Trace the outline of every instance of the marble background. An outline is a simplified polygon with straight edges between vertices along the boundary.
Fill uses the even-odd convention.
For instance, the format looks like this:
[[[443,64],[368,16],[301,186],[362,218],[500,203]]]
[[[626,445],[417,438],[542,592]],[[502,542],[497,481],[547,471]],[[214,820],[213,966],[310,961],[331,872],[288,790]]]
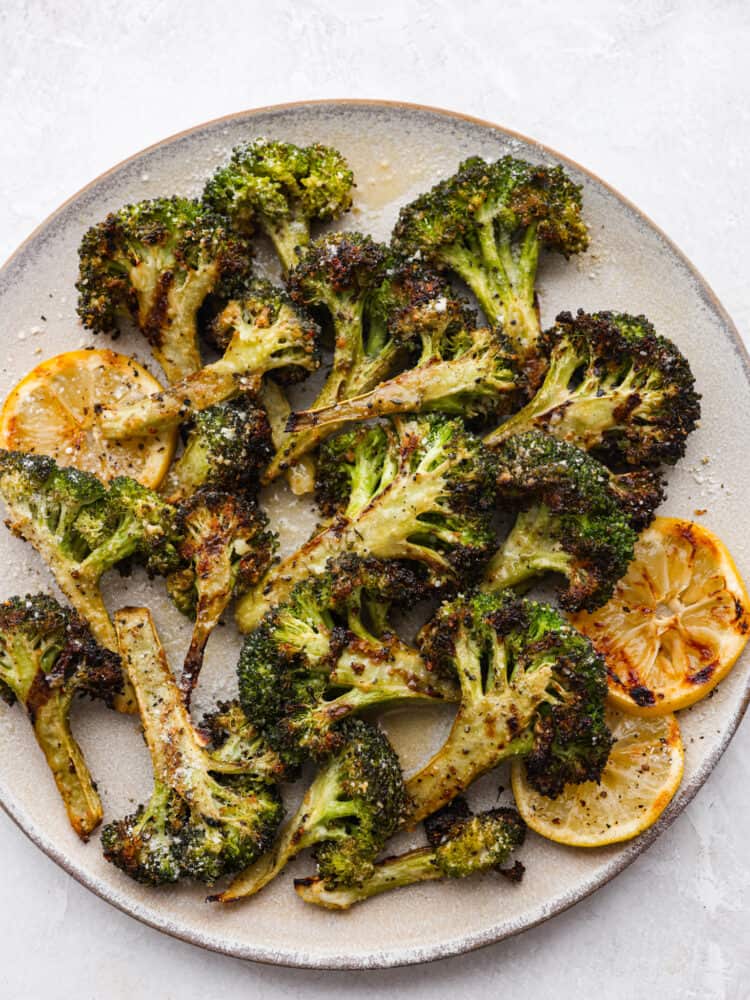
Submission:
[[[57,205],[104,169],[154,141],[197,123],[242,108],[309,98],[366,97],[429,103],[496,121],[563,151],[606,179],[653,218],[700,268],[746,337],[750,328],[750,291],[745,254],[750,217],[746,189],[750,168],[750,82],[747,69],[750,11],[744,0],[534,0],[474,0],[382,0],[373,8],[324,0],[292,2],[136,0],[126,4],[89,0],[2,0],[0,10],[0,258],[4,258]],[[750,826],[750,725],[744,724],[703,791],[657,843],[609,886],[546,925],[480,952],[424,967],[358,974],[295,971],[241,963],[168,939],[112,909],[64,875],[0,813],[0,996],[5,1000],[82,1000],[315,997],[373,996],[547,998],[659,998],[738,1000],[750,997],[750,864],[746,832]]]

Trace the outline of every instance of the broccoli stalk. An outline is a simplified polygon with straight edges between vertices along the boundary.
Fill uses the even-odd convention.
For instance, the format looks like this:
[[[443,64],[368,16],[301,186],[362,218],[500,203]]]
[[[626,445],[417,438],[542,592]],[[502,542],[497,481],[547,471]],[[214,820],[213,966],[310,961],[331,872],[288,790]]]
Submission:
[[[170,384],[178,381],[201,368],[197,326],[198,310],[209,295],[243,282],[250,271],[250,249],[245,240],[228,234],[225,221],[197,201],[175,197],[144,201],[121,209],[87,231],[80,246],[79,302],[78,311],[85,326],[94,332],[117,335],[118,316],[129,314],[147,339]]]
[[[290,270],[296,262],[298,250],[309,242],[311,222],[330,221],[350,209],[353,176],[344,157],[335,149],[318,144],[302,147],[283,142],[258,139],[235,148],[227,165],[219,169],[206,186],[203,197],[205,202],[229,219],[237,231],[251,235],[257,227],[270,238],[285,271]]]
[[[373,494],[368,501],[359,493],[357,503],[365,505],[360,510],[350,509],[271,570],[258,585],[239,600],[236,617],[242,632],[254,629],[267,610],[287,601],[296,583],[303,577],[323,573],[328,562],[346,552],[383,560],[405,560],[423,565],[435,586],[470,578],[483,563],[495,539],[488,521],[494,487],[492,458],[466,430],[460,420],[434,414],[407,419],[394,417],[392,431],[393,446],[387,449],[378,475],[372,476]],[[358,450],[366,464],[371,461],[370,449],[362,443]]]
[[[515,809],[500,808],[473,815],[454,817],[436,843],[378,862],[373,868],[372,874],[360,885],[342,886],[320,877],[295,879],[295,891],[305,901],[331,910],[344,910],[383,892],[432,880],[464,878],[498,869],[506,862],[514,850],[523,844],[525,836],[525,824]]]
[[[434,266],[454,272],[464,280],[473,291],[491,326],[501,325],[534,386],[543,370],[539,341],[541,333],[535,291],[535,281],[540,250],[543,246],[568,256],[587,249],[588,232],[580,216],[581,188],[572,182],[560,167],[546,169],[506,155],[492,164],[474,156],[460,165],[457,172],[402,209],[393,234],[393,248],[406,256],[418,255]]]
[[[200,672],[207,641],[233,597],[244,592],[256,583],[270,564],[275,542],[273,534],[268,531],[265,515],[254,505],[241,497],[204,487],[179,506],[177,513],[177,530],[182,540],[179,547],[179,555],[185,566],[167,576],[167,590],[178,609],[194,620],[192,638],[184,663],[180,685],[188,705]]]
[[[605,664],[588,639],[576,632],[553,608],[505,594],[480,594],[443,605],[420,635],[420,648],[427,661],[443,672],[453,667],[461,685],[462,699],[449,736],[435,756],[406,783],[414,807],[408,821],[414,824],[450,801],[483,774],[511,756],[524,756],[529,780],[542,793],[555,798],[567,783],[597,780],[610,752],[611,738],[603,717],[607,689]]]
[[[229,727],[224,743],[214,748],[206,745],[206,737],[195,729],[171,672],[147,609],[125,608],[115,613],[115,624],[124,664],[136,693],[145,738],[151,755],[154,774],[154,790],[149,802],[134,814],[105,827],[101,836],[105,857],[135,880],[154,885],[190,877],[209,883],[248,864],[269,848],[283,813],[276,783],[283,774],[282,763],[251,730],[240,722],[241,715],[225,708],[207,722],[205,729],[215,741],[217,732]]]
[[[165,389],[130,403],[101,406],[98,411],[98,425],[106,438],[119,440],[139,436],[182,422],[193,414],[245,392],[258,393],[263,375],[279,370],[293,380],[317,368],[319,361],[316,345],[317,326],[295,307],[285,294],[264,281],[256,280],[247,288],[242,300],[231,300],[213,323],[214,339],[224,352],[221,358]]]
[[[404,567],[348,556],[338,561],[322,577],[305,579],[296,586],[288,603],[270,612],[256,630],[246,638],[238,665],[240,697],[248,717],[264,732],[272,745],[294,763],[308,755],[323,758],[341,744],[343,719],[364,709],[404,701],[415,702],[458,701],[458,690],[453,677],[446,678],[428,669],[418,652],[399,639],[387,624],[391,602],[413,600],[419,595],[418,583]]]
[[[519,512],[512,530],[487,567],[482,590],[493,591],[529,584],[535,577],[552,572],[567,578],[567,588],[559,594],[560,604],[568,610],[593,609],[605,603],[630,562],[637,536],[630,521],[646,522],[655,504],[661,499],[661,489],[654,489],[651,477],[619,481],[603,465],[582,450],[537,430],[509,437],[495,449],[498,472],[497,484],[500,495],[512,502],[531,504]]]
[[[254,895],[273,879],[293,857],[306,848],[315,846],[319,871],[342,885],[358,885],[370,876],[376,856],[404,818],[407,805],[398,757],[382,732],[376,727],[355,719],[346,723],[346,741],[338,753],[321,769],[308,789],[296,814],[286,825],[272,850],[239,875],[226,891],[214,898],[224,903]]]
[[[123,694],[123,678],[118,657],[95,642],[85,622],[45,594],[11,598],[0,605],[0,695],[10,703],[17,700],[26,708],[38,745],[44,754],[74,830],[84,842],[102,819],[102,805],[83,755],[71,732],[69,718],[73,699],[79,694],[100,698],[112,707],[116,695]]]
[[[652,325],[642,316],[605,312],[590,314],[579,311],[576,317],[564,312],[557,317],[557,325],[544,336],[550,364],[542,385],[528,404],[485,438],[490,447],[515,434],[534,429],[543,430],[588,451],[593,450],[605,460],[635,466],[665,462],[673,465],[684,453],[686,440],[700,416],[700,405],[689,364],[672,342],[656,334]]]

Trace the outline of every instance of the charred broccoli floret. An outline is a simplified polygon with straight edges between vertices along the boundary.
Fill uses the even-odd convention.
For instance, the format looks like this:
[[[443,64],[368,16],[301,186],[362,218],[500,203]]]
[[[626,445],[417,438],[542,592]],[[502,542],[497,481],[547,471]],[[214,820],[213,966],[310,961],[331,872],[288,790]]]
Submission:
[[[433,265],[456,273],[471,287],[491,326],[501,326],[526,370],[532,386],[543,370],[539,344],[540,328],[535,289],[539,252],[543,246],[567,256],[586,250],[589,235],[581,216],[581,187],[573,183],[560,166],[548,169],[507,155],[491,164],[475,156],[460,165],[457,172],[402,209],[392,237],[395,250],[407,256],[418,255]]]
[[[254,495],[259,487],[260,473],[271,457],[272,449],[269,422],[264,410],[243,396],[234,400],[212,406],[196,414],[191,424],[183,452],[172,465],[160,488],[160,493],[173,503],[186,499],[203,486],[242,495]]]
[[[528,780],[543,794],[556,798],[567,782],[597,781],[609,755],[611,736],[605,722],[606,666],[589,640],[564,621],[553,608],[505,593],[494,595],[482,594],[460,598],[442,606],[420,634],[419,646],[427,661],[442,673],[454,668],[461,686],[462,699],[449,736],[438,752],[406,785],[415,806],[408,820],[414,823],[437,810],[481,776],[511,756],[524,756]]]
[[[304,901],[333,910],[349,909],[353,905],[386,891],[431,880],[464,878],[499,869],[524,841],[526,826],[515,808],[497,808],[472,816],[467,807],[465,815],[458,816],[451,814],[441,825],[441,834],[427,846],[378,862],[367,880],[356,886],[343,886],[322,877],[295,879],[295,890]],[[448,805],[441,813],[452,812]]]
[[[630,523],[634,513],[643,519],[646,513],[642,505],[658,498],[653,490],[638,492],[632,484],[619,483],[602,464],[582,450],[539,431],[533,431],[509,437],[495,449],[498,472],[497,484],[501,498],[524,505],[509,535],[489,563],[482,588],[489,591],[527,585],[536,577],[548,573],[562,574],[567,579],[567,588],[559,594],[560,604],[568,610],[594,609],[605,603],[631,560],[637,535]]]
[[[125,206],[85,233],[79,250],[78,311],[84,325],[96,333],[117,334],[118,316],[130,315],[150,344],[169,382],[174,383],[201,368],[201,359],[198,345],[197,312],[208,295],[242,284],[250,271],[250,251],[245,239],[230,235],[224,221],[196,200],[175,197],[158,199]]]
[[[672,465],[684,454],[686,441],[700,417],[700,401],[688,361],[671,341],[658,335],[645,317],[609,312],[590,314],[581,311],[574,317],[569,313],[560,313],[556,326],[544,336],[545,349],[549,354],[549,365],[544,381],[529,403],[489,435],[486,443],[494,444],[510,435],[538,428],[587,450],[594,450],[604,461],[637,466],[664,462]]]
[[[238,665],[240,696],[247,714],[285,758],[296,761],[309,755],[321,759],[337,749],[343,739],[341,723],[352,714],[371,707],[402,701],[458,701],[458,689],[453,678],[445,678],[428,669],[417,651],[402,641],[387,624],[391,602],[416,599],[420,587],[410,572],[397,564],[343,557],[321,576],[307,579],[296,586],[288,603],[269,612],[257,629],[246,638]]]
[[[272,850],[236,878],[226,891],[216,898],[222,902],[231,902],[257,893],[281,871],[288,861],[305,848],[314,847],[319,873],[343,886],[359,885],[372,875],[375,859],[385,843],[403,821],[407,811],[407,801],[398,757],[383,733],[377,727],[357,719],[349,719],[345,725],[346,741],[338,753],[323,766],[309,788],[296,814],[286,825]]]
[[[179,555],[184,565],[167,577],[167,589],[177,608],[194,621],[192,639],[185,659],[180,685],[188,705],[200,672],[207,641],[233,597],[245,592],[259,580],[270,564],[275,546],[275,536],[269,531],[266,516],[256,505],[238,495],[204,487],[178,506],[176,527],[180,538]]]
[[[284,269],[289,271],[296,261],[298,248],[309,244],[311,224],[316,221],[327,222],[350,210],[352,198],[353,175],[345,159],[337,150],[317,143],[306,147],[261,138],[235,148],[228,163],[218,170],[206,186],[203,198],[215,210],[228,217],[236,230],[250,235],[258,228],[271,239]]]
[[[18,700],[27,711],[37,741],[46,758],[74,830],[85,841],[102,819],[102,806],[94,783],[82,753],[71,732],[69,716],[73,699],[79,694],[102,699],[112,708],[115,696],[123,694],[123,679],[118,656],[96,644],[85,622],[49,596],[38,594],[11,598],[0,605],[0,695],[10,704]]]
[[[153,573],[166,574],[178,566],[173,508],[152,491],[127,477],[117,477],[107,488],[91,474],[72,468],[58,466],[53,459],[45,456],[0,450],[0,491],[9,512],[8,525],[14,533],[30,543],[46,562],[62,591],[89,626],[97,641],[111,650],[117,650],[115,633],[99,589],[99,581],[103,574],[127,558],[133,558]]]
[[[492,456],[464,427],[461,420],[431,413],[409,419],[396,417],[389,423],[391,445],[385,452],[380,478],[375,468],[369,475],[373,491],[369,501],[361,491],[357,500],[360,510],[351,508],[308,541],[303,547],[271,569],[261,582],[238,602],[237,619],[242,631],[251,631],[269,609],[286,602],[297,581],[324,571],[328,561],[347,553],[384,560],[403,560],[423,566],[434,587],[470,580],[482,567],[495,540],[489,519],[494,502],[494,468]],[[352,461],[373,464],[365,438]]]
[[[284,292],[265,281],[255,280],[247,286],[242,298],[230,301],[214,322],[214,338],[224,353],[220,359],[185,377],[168,388],[133,402],[99,407],[98,423],[104,436],[110,439],[120,439],[143,435],[163,427],[180,423],[196,413],[245,392],[258,393],[263,375],[272,371],[281,372],[293,379],[306,374],[318,367],[317,325],[296,307]]]
[[[152,759],[155,786],[151,798],[132,815],[107,825],[102,832],[102,844],[105,857],[135,880],[154,886],[186,877],[210,883],[251,863],[270,847],[284,811],[276,785],[283,773],[283,765],[251,728],[243,727],[240,714],[226,706],[203,727],[217,740],[217,746],[206,746],[206,738],[193,726],[146,609],[126,608],[116,613],[115,620],[124,663],[136,693],[144,734]]]

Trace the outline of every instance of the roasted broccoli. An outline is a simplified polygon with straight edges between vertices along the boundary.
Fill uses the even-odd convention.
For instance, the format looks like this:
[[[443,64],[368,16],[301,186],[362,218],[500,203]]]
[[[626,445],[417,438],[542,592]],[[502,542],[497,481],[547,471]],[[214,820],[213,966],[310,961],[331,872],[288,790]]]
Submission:
[[[295,762],[309,755],[322,759],[341,745],[343,719],[366,708],[402,701],[458,701],[458,688],[453,677],[446,678],[428,669],[418,652],[400,639],[387,623],[391,602],[415,601],[420,585],[405,567],[345,556],[321,576],[299,582],[287,603],[269,612],[257,629],[247,637],[238,664],[240,697],[247,714],[285,759]]]
[[[407,320],[403,315],[397,328],[401,336],[421,342],[421,353],[415,365],[364,394],[317,409],[313,408],[292,414],[287,427],[291,431],[322,427],[328,434],[345,422],[396,413],[438,411],[458,414],[468,418],[500,414],[503,407],[509,407],[521,381],[507,339],[497,330],[479,329],[474,314],[459,300],[443,295],[412,309]]]
[[[495,450],[498,472],[497,484],[501,498],[524,505],[511,531],[488,566],[482,589],[492,591],[529,584],[536,577],[550,572],[564,575],[568,587],[558,595],[561,605],[568,610],[595,609],[609,600],[616,582],[623,576],[632,557],[637,535],[630,522],[646,523],[662,495],[648,475],[619,480],[592,456],[574,446],[537,430],[506,438]]]
[[[406,784],[414,806],[408,822],[414,823],[437,810],[481,776],[511,756],[524,756],[528,780],[543,794],[556,798],[567,782],[597,781],[608,757],[611,740],[604,713],[607,688],[605,664],[589,640],[564,621],[553,608],[505,593],[495,595],[479,594],[444,604],[420,633],[419,646],[427,662],[443,674],[454,668],[461,686],[462,699],[449,736],[435,756]]]
[[[81,750],[71,733],[69,715],[74,697],[79,694],[102,699],[112,708],[115,696],[123,694],[123,677],[118,656],[96,644],[85,622],[49,596],[39,594],[11,598],[0,605],[0,695],[11,705],[16,699],[26,708],[37,741],[46,758],[74,830],[85,841],[102,819],[102,805]]]
[[[234,400],[212,406],[196,414],[192,421],[183,452],[171,466],[160,488],[160,493],[173,503],[186,499],[203,486],[242,495],[252,495],[258,491],[261,471],[272,455],[271,437],[268,418],[262,408],[253,404],[248,397],[242,396]]]
[[[547,168],[506,156],[491,164],[475,156],[460,165],[457,172],[402,209],[393,234],[393,248],[408,257],[417,255],[437,268],[450,270],[460,276],[474,292],[491,326],[500,325],[515,350],[532,386],[538,381],[544,366],[539,344],[540,326],[534,285],[541,246],[569,256],[587,249],[589,235],[581,216],[581,188],[570,180],[561,167]]]
[[[372,467],[372,454],[366,438],[356,447],[352,462],[371,467],[367,475],[373,489],[369,501],[360,489],[356,503],[299,549],[270,570],[263,580],[238,602],[237,619],[242,631],[251,631],[269,609],[287,601],[297,581],[324,571],[328,562],[346,552],[384,560],[404,560],[422,565],[435,587],[470,580],[482,567],[495,541],[489,520],[494,500],[494,466],[491,454],[483,449],[477,438],[466,431],[461,420],[431,413],[409,419],[395,416],[389,424],[390,441],[379,470]],[[363,489],[365,475],[356,478]]]
[[[216,746],[206,746],[206,736],[193,726],[170,669],[147,609],[127,608],[115,613],[115,623],[125,665],[136,693],[144,734],[152,759],[155,786],[151,798],[132,815],[107,825],[101,834],[104,856],[136,881],[155,886],[187,877],[210,883],[251,863],[270,847],[284,811],[276,785],[285,771],[280,761],[245,722],[240,712],[226,705],[202,727],[216,740]]]
[[[220,359],[187,376],[166,389],[130,403],[101,406],[98,411],[98,424],[105,438],[119,439],[141,436],[160,428],[182,422],[195,413],[245,392],[258,393],[263,375],[274,370],[296,380],[318,367],[317,339],[318,331],[316,324],[298,309],[283,291],[258,278],[248,285],[242,299],[230,301],[214,322],[215,340],[224,353]]]
[[[372,875],[375,859],[385,843],[404,819],[408,806],[398,757],[383,733],[376,726],[351,718],[345,725],[346,741],[338,753],[323,766],[309,788],[295,816],[287,823],[272,850],[236,878],[226,891],[215,898],[222,902],[230,902],[255,894],[276,876],[290,860],[305,848],[314,847],[318,869],[321,876],[343,886],[359,885]]]
[[[130,315],[150,344],[169,382],[174,383],[201,368],[201,358],[198,344],[197,313],[207,296],[224,288],[226,295],[243,284],[250,272],[250,250],[246,240],[228,233],[225,221],[197,201],[173,196],[125,206],[85,233],[79,250],[78,311],[84,325],[96,333],[116,334],[119,315]]]
[[[179,505],[177,512],[176,529],[181,540],[178,551],[184,566],[167,576],[167,589],[177,608],[194,621],[192,639],[185,659],[180,685],[188,705],[202,666],[205,647],[209,637],[233,597],[243,593],[259,580],[270,564],[275,545],[275,537],[268,529],[266,516],[257,506],[239,495],[203,488]]]
[[[635,466],[665,462],[672,465],[684,454],[686,440],[700,417],[700,398],[694,388],[694,379],[687,360],[670,340],[658,335],[645,317],[609,312],[589,314],[579,310],[577,316],[561,312],[554,327],[544,335],[545,350],[551,360],[543,383],[530,402],[487,437],[487,444],[494,444],[510,435],[533,429],[542,429],[581,448],[595,451],[604,461]]]
[[[295,879],[295,890],[304,901],[332,910],[345,910],[357,903],[389,890],[437,879],[459,879],[499,869],[524,841],[526,828],[516,809],[500,808],[473,815],[467,809],[457,816],[451,809],[452,803],[440,812],[449,814],[441,824],[440,834],[429,845],[378,862],[367,880],[357,885],[341,886],[337,882],[320,877]]]
[[[179,565],[173,508],[152,491],[127,477],[117,477],[107,488],[91,474],[68,467],[61,467],[47,456],[0,450],[0,492],[8,508],[10,529],[33,546],[48,565],[62,591],[89,626],[97,641],[111,650],[117,650],[116,637],[99,589],[99,580],[105,572],[131,557],[144,565],[149,572],[165,575]]]
[[[228,163],[217,171],[205,188],[203,200],[221,214],[227,216],[236,230],[250,235],[258,228],[271,239],[284,269],[291,270],[297,259],[297,250],[309,243],[311,222],[328,222],[350,209],[352,199],[353,175],[344,157],[337,150],[316,143],[306,147],[261,138],[235,148]]]

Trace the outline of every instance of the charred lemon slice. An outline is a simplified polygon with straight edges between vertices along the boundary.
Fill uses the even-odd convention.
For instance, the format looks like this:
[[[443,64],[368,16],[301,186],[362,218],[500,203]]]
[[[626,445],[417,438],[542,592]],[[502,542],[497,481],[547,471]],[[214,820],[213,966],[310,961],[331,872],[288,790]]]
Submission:
[[[567,786],[557,798],[551,799],[535,791],[527,782],[523,762],[514,760],[511,771],[512,787],[518,809],[528,826],[541,836],[565,845],[591,848],[600,847],[630,839],[645,831],[658,819],[678,789],[683,774],[684,754],[678,722],[674,715],[640,718],[610,708],[606,717],[615,741],[600,781]]]
[[[638,715],[660,715],[684,708],[706,696],[733,666],[748,640],[750,625],[750,599],[731,556],[718,536],[696,523],[670,518],[658,518],[642,533],[635,549],[635,558],[607,604],[593,613],[580,613],[571,619],[578,629],[589,636],[608,664],[610,701],[623,710]]]
[[[176,443],[176,429],[161,430],[153,435],[121,441],[106,441],[99,432],[96,421],[97,404],[134,401],[141,396],[159,391],[162,387],[150,373],[133,359],[109,350],[77,350],[56,356],[38,365],[11,391],[0,414],[0,444],[3,448],[49,455],[62,465],[75,467],[93,473],[106,482],[120,475],[130,476],[151,489],[157,486],[167,471]]]

